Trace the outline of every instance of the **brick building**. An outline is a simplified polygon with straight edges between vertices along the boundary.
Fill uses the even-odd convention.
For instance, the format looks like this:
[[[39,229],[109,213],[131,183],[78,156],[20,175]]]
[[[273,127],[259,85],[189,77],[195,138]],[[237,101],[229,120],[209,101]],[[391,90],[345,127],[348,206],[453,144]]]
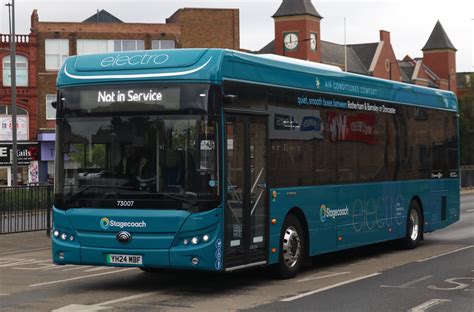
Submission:
[[[390,32],[380,29],[380,41],[371,43],[353,44],[344,45],[322,40],[324,29],[321,25],[322,17],[315,8],[310,0],[283,0],[281,5],[273,16],[275,27],[275,39],[255,53],[265,54],[270,53],[337,66],[349,72],[442,89],[450,90],[456,93],[455,56],[456,50],[439,21],[436,24],[428,40],[422,49],[424,58],[412,58],[408,55],[402,60],[397,60],[391,43]]]
[[[239,11],[235,9],[205,9],[186,8],[178,10],[163,23],[126,23],[104,10],[99,11],[82,22],[48,22],[40,21],[36,9],[31,16],[31,25],[32,35],[36,37],[38,45],[37,54],[37,117],[38,131],[37,138],[41,147],[40,177],[42,181],[53,174],[54,152],[54,142],[55,112],[50,104],[56,97],[56,81],[57,73],[66,58],[71,55],[80,55],[94,53],[137,50],[208,47],[219,48],[239,49],[240,45],[239,30]]]
[[[36,136],[37,132],[37,52],[36,37],[33,33],[29,35],[16,35],[15,39],[16,45],[16,62],[17,108],[17,134],[18,144],[17,148],[19,156],[17,156],[18,170],[18,184],[24,184],[31,182],[37,182],[37,164],[36,160],[37,150]],[[1,74],[0,85],[0,186],[7,186],[11,184],[12,142],[11,74],[10,49],[10,35],[0,34],[0,70]]]

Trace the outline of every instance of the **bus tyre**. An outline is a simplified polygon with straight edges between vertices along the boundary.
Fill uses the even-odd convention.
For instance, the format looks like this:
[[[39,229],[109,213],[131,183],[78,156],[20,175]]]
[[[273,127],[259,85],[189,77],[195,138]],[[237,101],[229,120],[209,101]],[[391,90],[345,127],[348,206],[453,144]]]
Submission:
[[[402,246],[406,249],[412,249],[416,248],[420,239],[422,234],[421,212],[419,205],[417,201],[411,201],[408,213],[407,222],[406,235],[402,242]]]
[[[280,236],[280,244],[279,261],[275,268],[276,274],[280,277],[286,279],[295,277],[301,268],[304,259],[305,251],[305,244],[303,230],[299,220],[295,215],[289,214],[285,220],[282,228],[283,230]]]

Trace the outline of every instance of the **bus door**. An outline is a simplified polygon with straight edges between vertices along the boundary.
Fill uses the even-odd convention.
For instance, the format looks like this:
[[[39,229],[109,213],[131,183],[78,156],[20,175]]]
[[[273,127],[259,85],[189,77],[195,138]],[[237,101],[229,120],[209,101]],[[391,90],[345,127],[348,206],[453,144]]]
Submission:
[[[267,116],[248,115],[226,114],[226,151],[225,155],[227,192],[225,212],[225,267],[227,271],[240,268],[260,265],[267,263],[268,225],[267,167],[267,139],[268,135],[267,126]]]

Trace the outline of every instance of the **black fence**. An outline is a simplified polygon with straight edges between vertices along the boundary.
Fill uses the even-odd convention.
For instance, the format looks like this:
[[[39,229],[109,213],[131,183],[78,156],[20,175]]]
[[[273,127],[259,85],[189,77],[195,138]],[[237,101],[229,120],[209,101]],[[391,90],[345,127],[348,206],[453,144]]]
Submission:
[[[467,166],[461,168],[461,185],[463,188],[467,188],[474,187],[474,166]]]
[[[53,185],[45,185],[43,186],[30,186],[4,187],[0,188],[0,234],[24,232],[42,230],[49,230],[51,227],[51,215],[53,192]]]

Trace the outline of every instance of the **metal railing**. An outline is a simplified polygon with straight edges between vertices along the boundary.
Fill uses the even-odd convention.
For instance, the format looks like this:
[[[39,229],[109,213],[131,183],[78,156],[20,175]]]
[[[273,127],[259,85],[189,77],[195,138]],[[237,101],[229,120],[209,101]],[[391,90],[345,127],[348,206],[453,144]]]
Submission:
[[[0,234],[14,233],[32,231],[45,230],[49,231],[51,227],[51,216],[53,193],[53,189],[52,185],[46,185],[42,186],[28,186],[6,187],[0,188]]]
[[[461,187],[465,188],[474,187],[474,166],[464,166],[466,167],[461,167]]]

